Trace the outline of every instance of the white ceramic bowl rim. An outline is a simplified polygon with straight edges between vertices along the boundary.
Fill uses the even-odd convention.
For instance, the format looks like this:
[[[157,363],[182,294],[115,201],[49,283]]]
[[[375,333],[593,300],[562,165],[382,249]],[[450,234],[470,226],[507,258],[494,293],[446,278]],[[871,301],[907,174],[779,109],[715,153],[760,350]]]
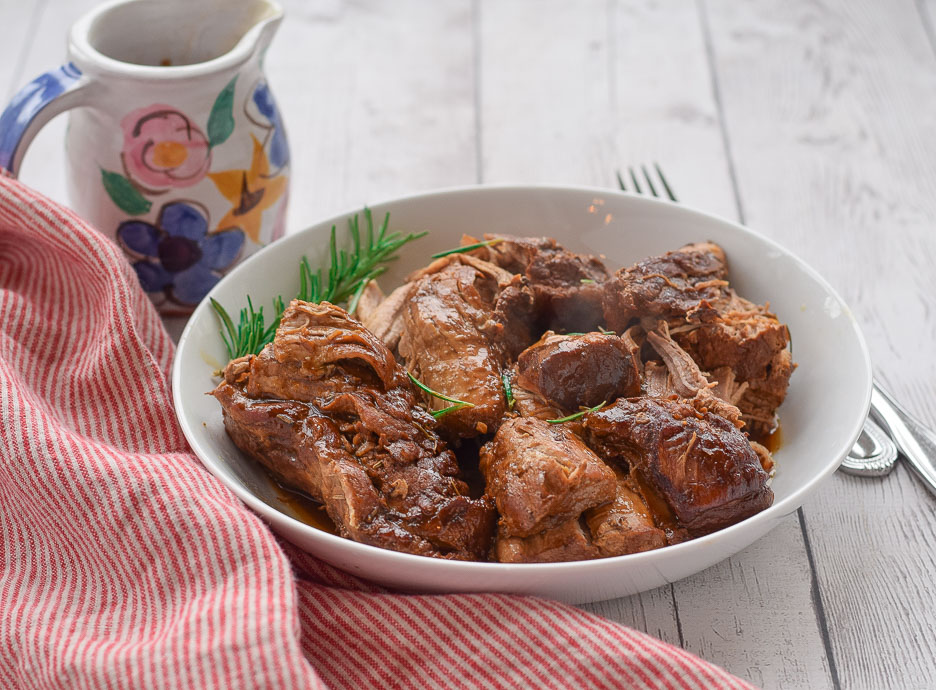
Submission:
[[[855,374],[865,376],[862,404],[864,414],[853,423],[839,453],[831,455],[824,467],[810,480],[765,510],[742,521],[713,533],[678,544],[640,553],[590,560],[547,563],[500,563],[469,561],[457,561],[458,568],[488,573],[502,571],[555,572],[572,568],[584,576],[590,568],[605,568],[609,563],[636,564],[652,559],[662,550],[674,556],[680,552],[694,550],[717,538],[725,537],[742,530],[747,521],[775,516],[781,517],[794,511],[819,483],[834,472],[859,436],[870,405],[872,385],[870,354],[860,330],[855,326],[854,330],[864,363],[863,371]],[[258,498],[239,482],[227,483],[211,464],[203,462],[209,471],[216,475],[245,503],[262,516],[289,520],[301,530],[314,533],[318,539],[337,540],[344,549],[364,555],[378,551],[385,557],[398,558],[400,563],[423,564],[437,559],[394,551],[361,543],[322,531],[281,512]],[[569,185],[534,185],[508,184],[459,186],[387,199],[371,206],[376,207],[456,194],[477,193],[481,190],[516,192],[556,192],[575,191],[607,196],[633,195],[605,188]],[[845,308],[845,304],[834,289],[816,271],[775,242],[731,220],[680,204],[679,208],[690,215],[717,220],[743,234],[752,235],[794,260],[804,271]],[[180,397],[180,367],[174,361],[172,371],[173,396],[178,418],[187,439],[192,440],[193,432],[188,419],[177,412],[182,409]],[[343,223],[349,217],[360,211],[360,206],[315,224],[288,237],[305,234],[317,227]],[[271,245],[248,258],[221,281],[236,280],[238,273],[264,258]],[[647,203],[669,206],[671,202],[649,197],[637,197]],[[191,322],[180,336],[179,349],[183,347],[191,331]],[[220,282],[205,299],[209,299],[218,289]]]

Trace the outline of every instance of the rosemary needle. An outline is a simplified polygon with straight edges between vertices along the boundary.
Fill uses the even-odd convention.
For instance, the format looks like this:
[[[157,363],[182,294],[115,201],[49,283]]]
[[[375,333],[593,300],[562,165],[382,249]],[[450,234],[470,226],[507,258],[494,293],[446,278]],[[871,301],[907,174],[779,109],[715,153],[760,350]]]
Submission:
[[[407,370],[407,375],[412,382],[419,388],[432,396],[445,401],[454,403],[453,405],[442,409],[430,412],[433,417],[437,418],[449,412],[464,408],[475,407],[474,403],[463,401],[457,399],[443,394],[433,390],[421,382]]]
[[[555,424],[571,421],[579,418],[588,413],[596,411],[604,407],[608,401],[604,401],[596,406],[573,414],[562,418],[556,419],[546,420],[548,423]]]
[[[456,404],[437,410],[429,412],[433,417],[437,419],[442,416],[446,414],[460,409],[474,406],[471,404]]]
[[[431,258],[435,259],[443,257],[447,255],[465,253],[480,248],[492,246],[498,243],[503,242],[505,238],[493,238],[495,239],[488,240],[443,251],[432,255]]]
[[[598,332],[605,335],[616,335],[615,331],[608,330],[602,327],[603,326],[598,326],[597,330],[589,331],[588,333],[584,332],[568,332],[560,334],[566,336],[583,336],[589,333]]]
[[[505,370],[501,375],[505,396],[508,406],[508,410],[513,410],[515,404],[515,400],[513,396],[511,383],[507,372]]]

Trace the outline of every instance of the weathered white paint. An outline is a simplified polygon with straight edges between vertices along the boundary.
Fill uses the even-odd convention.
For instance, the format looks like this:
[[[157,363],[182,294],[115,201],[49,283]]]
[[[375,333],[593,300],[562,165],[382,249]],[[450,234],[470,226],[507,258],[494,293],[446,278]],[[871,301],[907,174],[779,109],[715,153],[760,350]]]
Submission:
[[[287,0],[283,3],[287,17],[267,57],[267,75],[287,123],[293,159],[289,225],[294,231],[321,218],[391,197],[438,187],[471,184],[476,181],[475,148],[474,62],[471,0],[430,3],[408,0],[390,3]]]

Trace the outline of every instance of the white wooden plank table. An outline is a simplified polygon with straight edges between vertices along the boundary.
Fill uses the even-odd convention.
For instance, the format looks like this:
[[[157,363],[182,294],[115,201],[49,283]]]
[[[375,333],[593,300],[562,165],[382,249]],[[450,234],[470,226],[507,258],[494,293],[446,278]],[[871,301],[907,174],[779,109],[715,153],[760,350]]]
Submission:
[[[682,201],[746,223],[794,251],[821,272],[848,301],[866,334],[879,378],[922,420],[936,422],[936,0],[581,0],[448,0],[443,2],[286,0],[287,18],[266,60],[268,76],[287,122],[293,154],[290,229],[394,195],[464,183],[545,182],[614,186],[614,169],[651,160],[661,163]],[[754,546],[698,575],[654,591],[584,607],[695,652],[758,685],[770,688],[936,688],[936,502],[902,466],[886,479],[864,480],[836,474],[796,513]],[[0,92],[8,96],[28,79],[62,60],[67,27],[94,3],[90,0],[0,0],[0,23],[7,38],[0,46]],[[25,161],[22,180],[65,202],[61,117],[40,133]]]

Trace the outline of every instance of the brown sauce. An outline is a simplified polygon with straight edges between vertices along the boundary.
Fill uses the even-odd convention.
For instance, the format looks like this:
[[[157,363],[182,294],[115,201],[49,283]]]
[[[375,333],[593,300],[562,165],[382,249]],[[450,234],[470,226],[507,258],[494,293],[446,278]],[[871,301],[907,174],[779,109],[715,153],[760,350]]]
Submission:
[[[772,454],[778,451],[782,445],[783,441],[782,427],[779,421],[775,427],[769,434],[762,438],[759,442],[766,447],[768,451]]]
[[[331,534],[337,534],[337,529],[334,523],[326,511],[325,506],[304,493],[293,490],[285,487],[270,475],[272,486],[278,498],[288,507],[290,516],[306,524]]]

